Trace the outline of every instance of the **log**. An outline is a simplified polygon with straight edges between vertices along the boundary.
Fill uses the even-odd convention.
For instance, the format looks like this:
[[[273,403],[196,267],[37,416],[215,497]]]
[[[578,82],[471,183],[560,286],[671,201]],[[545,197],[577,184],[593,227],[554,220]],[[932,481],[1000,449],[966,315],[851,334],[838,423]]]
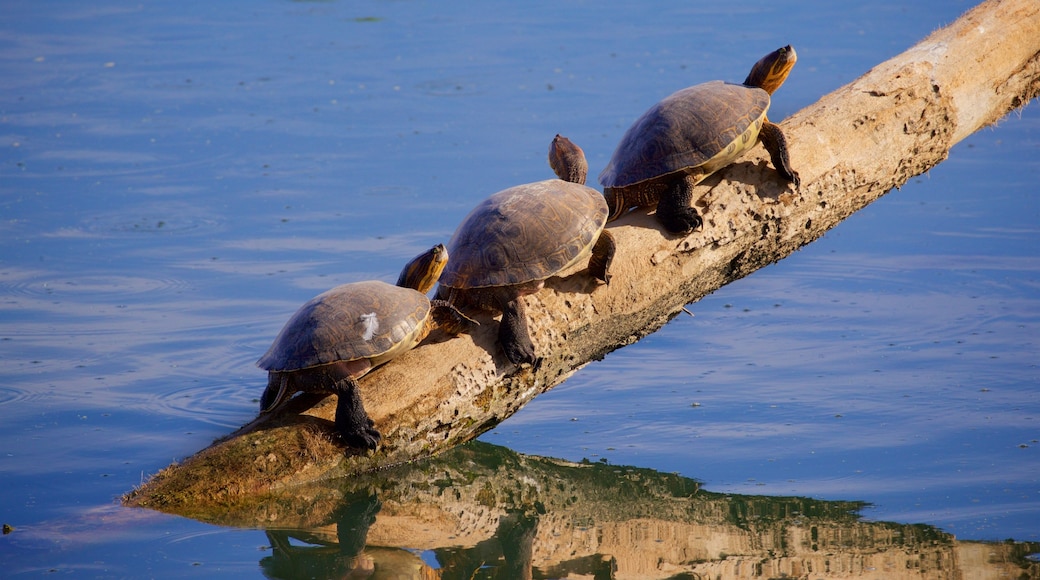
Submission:
[[[539,394],[559,384],[583,366],[660,328],[687,304],[810,243],[856,211],[944,160],[952,146],[1040,94],[1040,4],[1034,0],[988,0],[901,54],[881,64],[782,122],[802,185],[796,192],[777,176],[760,145],[735,164],[700,184],[696,204],[704,217],[704,227],[684,237],[664,234],[649,211],[634,211],[609,225],[619,245],[610,286],[599,285],[582,270],[550,279],[543,290],[525,299],[533,341],[542,360],[534,367],[513,367],[494,342],[498,323],[486,316],[474,332],[450,339],[440,335],[361,379],[363,402],[385,439],[377,452],[348,454],[330,438],[335,400],[301,397],[280,413],[262,416],[183,462],[169,466],[123,498],[126,504],[175,513],[189,506],[236,504],[286,487],[327,478],[356,475],[438,453],[473,438],[503,421]]]

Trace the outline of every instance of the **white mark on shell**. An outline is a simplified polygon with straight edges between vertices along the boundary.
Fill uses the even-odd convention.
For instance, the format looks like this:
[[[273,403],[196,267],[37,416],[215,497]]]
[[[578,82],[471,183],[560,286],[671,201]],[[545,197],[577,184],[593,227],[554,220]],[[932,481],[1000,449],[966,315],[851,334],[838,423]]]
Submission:
[[[376,312],[366,314],[362,314],[359,321],[363,327],[362,339],[369,342],[379,330],[379,323]]]

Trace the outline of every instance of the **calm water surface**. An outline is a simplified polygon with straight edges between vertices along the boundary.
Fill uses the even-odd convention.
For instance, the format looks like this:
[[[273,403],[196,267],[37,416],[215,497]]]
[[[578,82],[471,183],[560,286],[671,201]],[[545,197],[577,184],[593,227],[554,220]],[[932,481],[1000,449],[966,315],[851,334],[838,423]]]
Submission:
[[[794,43],[801,61],[774,100],[771,118],[786,117],[959,16],[969,2],[877,2],[860,9],[827,2],[593,4],[580,2],[511,4],[293,2],[273,1],[220,3],[6,2],[0,25],[0,401],[1,520],[16,529],[0,541],[5,569],[26,574],[74,570],[88,576],[258,574],[271,540],[260,531],[232,529],[117,507],[117,497],[172,461],[189,455],[254,417],[265,376],[253,364],[297,305],[335,284],[369,278],[392,280],[405,259],[449,237],[459,219],[483,196],[516,183],[547,178],[545,151],[557,131],[583,145],[597,174],[628,124],[658,98],[689,84],[718,78],[739,81],[762,53]],[[1040,540],[1040,117],[1034,104],[960,143],[943,164],[872,205],[798,253],[690,306],[695,318],[679,317],[653,336],[594,363],[481,438],[517,452],[635,466],[699,479],[709,491],[868,502],[861,515],[872,520],[928,524],[967,540]]]

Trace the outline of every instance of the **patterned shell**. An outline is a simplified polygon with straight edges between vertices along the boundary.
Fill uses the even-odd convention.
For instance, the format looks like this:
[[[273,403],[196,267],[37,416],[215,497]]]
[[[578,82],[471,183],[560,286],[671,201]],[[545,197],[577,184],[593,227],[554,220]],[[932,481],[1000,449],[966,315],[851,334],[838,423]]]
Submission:
[[[268,351],[256,364],[267,371],[292,371],[334,362],[373,358],[386,353],[396,347],[411,346],[420,339],[431,308],[429,299],[419,292],[378,281],[367,281],[341,285],[324,292],[303,305],[288,321]]]
[[[665,98],[642,115],[624,135],[610,161],[598,178],[604,187],[623,187],[703,164],[736,143],[752,124],[764,117],[770,103],[770,96],[765,90],[721,81],[712,81],[683,89]],[[753,143],[734,148],[733,158]]]
[[[458,227],[448,245],[450,259],[440,278],[441,285],[456,288],[477,288],[507,286],[545,279],[569,267],[590,250],[606,223],[608,209],[603,195],[590,187],[557,179],[552,179],[513,187],[494,194],[477,206]]]

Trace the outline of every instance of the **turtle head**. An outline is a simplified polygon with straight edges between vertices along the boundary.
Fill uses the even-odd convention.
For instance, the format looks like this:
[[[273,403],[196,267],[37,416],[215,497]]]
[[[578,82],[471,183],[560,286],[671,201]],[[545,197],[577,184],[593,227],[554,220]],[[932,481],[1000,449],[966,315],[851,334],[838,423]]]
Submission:
[[[266,413],[271,412],[280,406],[286,401],[298,390],[292,385],[288,374],[283,372],[269,372],[268,384],[261,397],[260,404],[260,413]]]
[[[796,52],[790,44],[766,55],[755,64],[743,84],[747,86],[759,87],[771,94],[783,84],[797,60]]]
[[[585,155],[582,149],[567,138],[557,134],[552,142],[549,152],[549,164],[558,177],[563,180],[584,185],[587,177],[588,167]]]
[[[448,261],[448,252],[443,244],[438,244],[427,251],[417,256],[406,264],[401,273],[397,282],[397,286],[414,289],[425,295],[435,285]]]

